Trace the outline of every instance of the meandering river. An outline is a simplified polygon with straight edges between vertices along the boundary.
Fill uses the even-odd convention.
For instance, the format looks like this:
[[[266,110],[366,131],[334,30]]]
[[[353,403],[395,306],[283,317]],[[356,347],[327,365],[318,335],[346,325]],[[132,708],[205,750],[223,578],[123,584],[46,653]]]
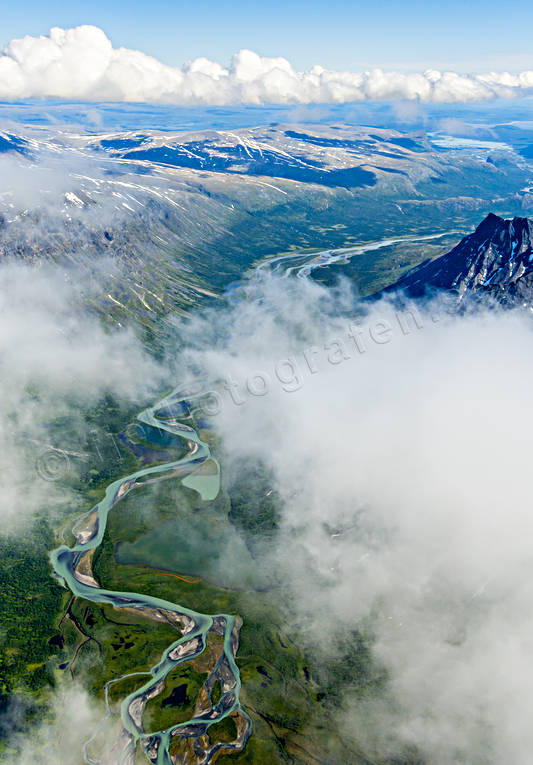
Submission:
[[[50,554],[55,573],[76,596],[91,601],[129,610],[173,625],[181,636],[169,647],[156,665],[151,668],[145,683],[123,700],[120,709],[122,728],[112,746],[114,761],[122,765],[133,765],[138,742],[142,747],[149,761],[158,765],[171,765],[170,744],[174,737],[196,737],[198,754],[197,762],[209,764],[220,749],[239,750],[244,747],[251,732],[251,720],[241,707],[239,697],[241,685],[239,671],[235,661],[240,623],[235,616],[227,614],[201,614],[171,602],[143,594],[102,589],[93,577],[91,565],[92,555],[101,543],[105,532],[109,512],[134,489],[144,483],[175,475],[188,487],[197,491],[204,501],[214,500],[220,489],[220,470],[207,445],[190,426],[157,414],[176,410],[182,401],[191,401],[200,394],[200,390],[177,390],[153,406],[138,414],[138,421],[181,437],[188,443],[189,451],[185,457],[163,465],[142,469],[110,484],[102,500],[78,520],[72,530],[77,542],[73,547],[62,545]],[[165,678],[175,667],[200,655],[205,649],[210,631],[223,637],[223,649],[205,684],[204,692],[191,719],[162,731],[145,731],[141,721],[146,702],[163,691]],[[233,744],[211,744],[205,735],[210,726],[231,714],[235,717],[237,737]],[[91,753],[91,745],[97,736],[98,730],[84,747],[85,763],[104,765],[106,760],[97,759]],[[220,700],[214,704],[210,693],[218,680],[222,693]],[[107,719],[113,715],[109,699],[109,686],[123,677],[110,681],[106,687]]]

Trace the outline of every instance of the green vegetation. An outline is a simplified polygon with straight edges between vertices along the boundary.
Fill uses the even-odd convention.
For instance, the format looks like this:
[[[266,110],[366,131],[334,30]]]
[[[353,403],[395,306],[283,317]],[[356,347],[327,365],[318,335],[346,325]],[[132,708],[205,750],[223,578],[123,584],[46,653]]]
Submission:
[[[65,660],[70,662],[69,666],[71,674],[78,677],[88,683],[89,690],[96,695],[101,696],[103,687],[107,682],[127,674],[146,671],[159,660],[164,650],[180,636],[179,632],[168,623],[156,622],[142,615],[75,599],[67,618],[74,623],[78,631],[75,644],[66,641]],[[145,677],[131,678],[134,689],[146,682]],[[118,698],[118,688],[111,686],[111,699]],[[78,648],[81,643],[84,651],[80,654]],[[90,672],[85,676],[90,665]]]
[[[233,742],[237,736],[237,727],[233,718],[228,715],[222,721],[211,726],[209,730],[209,735],[211,740],[229,743]]]
[[[467,231],[462,232],[444,236],[435,240],[416,242],[404,242],[388,246],[375,251],[370,251],[351,257],[346,261],[328,265],[315,270],[312,276],[316,281],[326,286],[332,286],[342,277],[348,278],[363,298],[386,287],[397,280],[408,271],[426,260],[436,258],[452,249]]]
[[[184,665],[180,665],[168,675],[165,681],[165,689],[161,695],[148,701],[143,718],[143,725],[146,731],[156,731],[166,729],[177,723],[184,722],[193,716],[198,696],[207,678],[207,672],[203,673],[194,670],[194,661]]]
[[[252,551],[258,553],[263,550],[274,540],[278,530],[278,524],[280,516],[279,507],[279,497],[273,487],[273,478],[263,465],[249,459],[241,460],[239,474],[231,480],[226,488],[230,499],[231,509],[229,520],[233,525],[243,536],[247,544]]]
[[[0,759],[6,752],[7,735],[23,731],[42,718],[44,708],[38,692],[54,684],[54,666],[59,647],[52,640],[56,633],[55,620],[61,606],[62,590],[51,577],[48,556],[49,550],[54,546],[54,537],[46,519],[35,519],[30,528],[16,536],[8,536],[0,539],[0,587],[2,594],[0,601],[0,714],[8,714],[9,726],[0,726]]]
[[[54,681],[46,660],[57,651],[57,647],[48,645],[56,630],[53,622],[61,604],[62,590],[51,577],[48,559],[49,550],[53,547],[54,537],[46,519],[37,519],[28,530],[17,536],[5,537],[0,540],[0,554],[2,561],[0,572],[0,584],[2,595],[0,602],[0,675],[3,695],[21,688],[36,690]]]

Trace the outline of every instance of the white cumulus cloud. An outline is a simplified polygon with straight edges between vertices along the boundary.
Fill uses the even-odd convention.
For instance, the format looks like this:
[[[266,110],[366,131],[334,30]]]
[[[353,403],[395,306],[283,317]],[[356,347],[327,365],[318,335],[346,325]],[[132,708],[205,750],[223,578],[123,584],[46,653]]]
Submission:
[[[243,103],[337,103],[366,100],[418,99],[425,102],[482,101],[497,98],[511,98],[533,94],[533,70],[511,75],[507,72],[471,75],[433,70],[405,74],[377,69],[361,72],[329,71],[318,65],[304,72],[297,72],[287,59],[263,57],[250,50],[241,50],[233,56],[229,68],[203,57],[187,63],[181,68],[168,66],[140,51],[123,48],[114,49],[104,31],[94,26],[85,25],[70,29],[52,28],[48,36],[26,37],[8,42],[0,56],[0,98],[10,100],[29,98],[48,98],[219,105]]]

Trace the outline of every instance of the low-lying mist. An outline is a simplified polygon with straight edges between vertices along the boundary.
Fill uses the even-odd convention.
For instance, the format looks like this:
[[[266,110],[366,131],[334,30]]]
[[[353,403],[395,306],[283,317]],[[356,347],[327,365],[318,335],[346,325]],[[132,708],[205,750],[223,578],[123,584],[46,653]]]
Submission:
[[[273,471],[275,488],[283,502],[275,552],[268,551],[271,566],[278,571],[295,614],[293,628],[324,663],[335,658],[335,646],[359,630],[370,640],[376,672],[384,678],[379,691],[362,692],[355,677],[342,688],[342,710],[337,716],[340,732],[371,757],[401,757],[414,750],[426,763],[529,763],[533,739],[529,716],[533,698],[531,587],[533,556],[530,535],[533,530],[529,481],[531,459],[533,352],[531,314],[522,310],[501,310],[489,305],[453,313],[444,301],[396,306],[383,300],[361,307],[347,289],[327,291],[313,283],[280,279],[266,282],[256,300],[241,302],[190,323],[185,331],[189,368],[212,382],[212,392],[203,405],[222,441],[222,463],[229,476],[254,459]]]
[[[89,426],[83,414],[106,394],[127,406],[149,399],[161,385],[162,373],[133,332],[126,329],[106,331],[97,315],[87,312],[87,300],[93,289],[98,295],[98,284],[85,284],[82,293],[71,270],[70,277],[59,267],[46,265],[39,269],[22,264],[5,264],[0,267],[0,362],[1,372],[0,433],[1,457],[0,486],[3,532],[14,529],[41,509],[52,516],[69,502],[77,501],[65,485],[54,481],[55,475],[47,475],[47,457],[70,447],[72,439],[77,453],[85,442]]]
[[[82,760],[82,749],[104,716],[103,706],[96,703],[83,688],[73,682],[69,687],[65,687],[53,693],[46,718],[38,725],[32,728],[31,735],[16,734],[12,736],[9,742],[10,747],[17,752],[9,765],[34,765],[39,762],[48,765],[78,765]],[[11,710],[4,722],[9,728],[17,723]],[[115,765],[111,760],[104,765]]]

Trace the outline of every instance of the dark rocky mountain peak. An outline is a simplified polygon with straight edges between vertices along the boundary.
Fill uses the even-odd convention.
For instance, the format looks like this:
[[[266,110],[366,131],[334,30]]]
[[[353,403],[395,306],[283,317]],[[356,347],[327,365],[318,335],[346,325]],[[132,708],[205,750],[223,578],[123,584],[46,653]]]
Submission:
[[[486,292],[502,302],[520,300],[529,302],[533,296],[533,258],[532,254],[533,220],[520,217],[505,219],[491,213],[478,226],[473,233],[463,238],[455,248],[432,261],[424,263],[407,273],[387,290],[402,290],[411,297],[418,297],[436,290],[456,291],[462,299],[467,291]]]

